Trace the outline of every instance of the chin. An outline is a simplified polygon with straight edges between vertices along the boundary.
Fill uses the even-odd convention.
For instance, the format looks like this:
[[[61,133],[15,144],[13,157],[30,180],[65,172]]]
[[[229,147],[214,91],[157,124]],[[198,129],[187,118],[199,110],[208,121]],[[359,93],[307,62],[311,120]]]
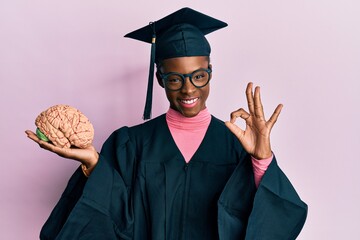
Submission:
[[[172,109],[178,112],[183,116],[189,118],[197,116],[200,112],[201,111],[207,107],[203,106],[205,105],[197,106],[190,108],[183,107],[180,105],[175,104],[169,107],[173,108]]]

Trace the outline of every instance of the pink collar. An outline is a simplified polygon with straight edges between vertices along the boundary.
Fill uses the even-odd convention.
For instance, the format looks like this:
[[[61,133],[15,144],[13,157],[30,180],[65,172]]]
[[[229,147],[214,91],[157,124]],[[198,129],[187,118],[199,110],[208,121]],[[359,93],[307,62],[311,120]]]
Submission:
[[[184,116],[179,112],[173,109],[169,108],[169,109],[166,114],[166,119],[169,127],[181,130],[194,130],[207,129],[211,120],[211,115],[208,110],[207,108],[199,112],[199,114],[194,117],[186,117]]]

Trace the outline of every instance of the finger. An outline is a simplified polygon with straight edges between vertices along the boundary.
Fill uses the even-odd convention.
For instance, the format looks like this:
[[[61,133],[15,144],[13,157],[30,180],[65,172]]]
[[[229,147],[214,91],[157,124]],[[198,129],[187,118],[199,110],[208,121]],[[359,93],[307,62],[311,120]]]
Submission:
[[[29,138],[35,142],[38,143],[39,147],[44,148],[42,149],[48,150],[52,152],[57,153],[57,151],[56,146],[51,143],[46,142],[38,138],[38,137],[35,133],[30,130],[26,130],[25,133],[26,133],[28,138]]]
[[[60,147],[55,145],[51,143],[40,140],[39,142],[39,146],[44,149],[54,153],[62,157],[67,158],[77,159],[76,156],[78,155],[74,154],[73,149],[65,148]]]
[[[50,142],[47,142],[40,139],[35,133],[30,130],[26,130],[25,132],[27,135],[27,137],[39,144],[40,147],[54,152],[54,147],[57,148],[59,148],[55,146],[55,145]]]
[[[57,153],[57,149],[60,148],[51,143],[43,141],[44,140],[39,140],[38,143],[41,148],[48,150],[52,152]]]
[[[281,105],[280,103],[276,108],[274,112],[270,118],[267,122],[266,124],[267,124],[270,129],[271,129],[276,122],[278,118],[278,117],[280,114],[283,107],[282,103]]]
[[[230,116],[230,121],[231,123],[235,123],[236,119],[240,117],[241,118],[245,120],[247,120],[250,116],[251,115],[242,108],[241,108],[236,111],[232,112]]]
[[[255,86],[254,101],[254,112],[256,117],[259,118],[264,119],[265,117],[264,118],[263,106],[261,101],[260,92],[260,88],[258,85],[256,88]]]
[[[240,139],[241,139],[244,134],[244,130],[243,130],[235,124],[232,123],[228,121],[226,122],[225,123],[225,124],[229,129],[232,133]]]
[[[35,133],[30,130],[26,130],[25,132],[27,135],[27,137],[36,142],[39,143],[40,140]]]
[[[254,114],[254,103],[253,88],[252,90],[253,86],[253,83],[251,82],[249,82],[246,89],[246,96],[248,104],[249,111],[251,115]]]
[[[96,156],[95,158],[98,159],[98,154],[96,150],[92,145],[87,148],[88,149],[67,148],[63,148],[59,146],[57,146],[50,142],[46,142],[44,141],[39,139],[35,133],[29,130],[26,130],[25,132],[29,138],[38,143],[39,147],[43,149],[54,153],[62,157],[71,159],[79,161],[82,163],[88,163],[87,160],[92,159]]]

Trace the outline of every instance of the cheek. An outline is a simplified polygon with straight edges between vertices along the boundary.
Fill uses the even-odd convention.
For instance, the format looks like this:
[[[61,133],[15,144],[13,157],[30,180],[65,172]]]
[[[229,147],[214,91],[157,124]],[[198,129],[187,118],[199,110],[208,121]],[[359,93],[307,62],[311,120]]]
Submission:
[[[166,95],[167,98],[169,102],[174,102],[176,100],[176,96],[175,92],[167,91],[165,91]]]
[[[210,85],[209,84],[205,87],[204,88],[202,93],[204,102],[206,101],[209,95],[210,89]]]

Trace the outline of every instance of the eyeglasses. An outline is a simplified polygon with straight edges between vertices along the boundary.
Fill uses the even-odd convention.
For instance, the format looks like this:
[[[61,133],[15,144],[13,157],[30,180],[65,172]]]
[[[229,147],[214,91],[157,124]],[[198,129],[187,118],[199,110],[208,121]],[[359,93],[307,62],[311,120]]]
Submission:
[[[201,88],[206,86],[209,83],[211,76],[212,71],[209,67],[208,69],[201,68],[189,74],[183,74],[175,72],[168,72],[170,73],[163,74],[159,72],[159,74],[162,79],[165,86],[168,90],[175,91],[180,90],[184,86],[185,80],[188,76],[190,81],[196,88]]]

